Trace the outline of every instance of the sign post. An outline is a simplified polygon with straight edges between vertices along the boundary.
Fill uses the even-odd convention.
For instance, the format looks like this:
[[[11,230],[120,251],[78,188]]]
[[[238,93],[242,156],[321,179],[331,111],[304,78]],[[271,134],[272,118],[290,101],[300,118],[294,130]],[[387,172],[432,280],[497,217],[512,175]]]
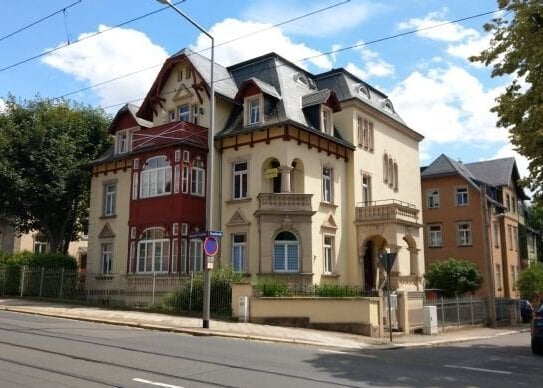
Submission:
[[[379,254],[379,259],[384,268],[387,275],[387,293],[388,315],[388,320],[389,328],[390,340],[392,343],[392,329],[391,314],[390,279],[390,273],[395,262],[397,256],[397,252],[386,252]]]

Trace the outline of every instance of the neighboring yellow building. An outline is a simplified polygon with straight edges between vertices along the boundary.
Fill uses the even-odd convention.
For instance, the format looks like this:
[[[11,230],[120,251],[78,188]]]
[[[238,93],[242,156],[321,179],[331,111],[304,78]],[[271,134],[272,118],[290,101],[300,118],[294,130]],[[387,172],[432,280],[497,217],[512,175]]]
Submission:
[[[378,259],[379,254],[388,251],[399,252],[392,272],[393,288],[421,290],[424,271],[419,156],[418,146],[423,137],[407,126],[397,113],[388,97],[343,69],[313,75],[276,54],[272,53],[225,68],[216,64],[214,69],[216,100],[214,144],[216,149],[212,176],[216,190],[212,193],[213,225],[223,232],[217,261],[246,274],[254,281],[271,277],[298,284],[347,284],[375,290],[384,285],[384,273]],[[143,128],[140,124],[122,133],[112,154],[94,163],[90,216],[89,268],[99,272],[103,262],[100,251],[105,239],[110,239],[115,247],[115,272],[142,273],[141,269],[132,265],[146,255],[149,244],[168,244],[169,266],[161,265],[162,272],[182,274],[203,269],[200,238],[190,238],[196,231],[195,226],[187,223],[187,229],[164,226],[159,240],[152,240],[139,229],[128,228],[155,202],[131,199],[131,191],[137,193],[142,172],[134,171],[133,137]],[[149,123],[150,129],[180,120],[206,127],[209,122],[210,61],[198,54],[184,49],[166,61],[137,114],[137,118]],[[193,181],[197,169],[177,170],[178,159],[165,155],[166,181],[174,183],[159,194],[164,199],[176,195],[176,181]],[[112,179],[117,182],[117,213],[114,221],[103,216],[105,185]],[[176,139],[164,133],[156,135],[176,149]],[[128,142],[126,155],[118,155],[121,142]],[[159,250],[161,257],[148,257],[153,263],[164,258],[164,250]],[[199,166],[207,173],[205,162],[201,161]]]

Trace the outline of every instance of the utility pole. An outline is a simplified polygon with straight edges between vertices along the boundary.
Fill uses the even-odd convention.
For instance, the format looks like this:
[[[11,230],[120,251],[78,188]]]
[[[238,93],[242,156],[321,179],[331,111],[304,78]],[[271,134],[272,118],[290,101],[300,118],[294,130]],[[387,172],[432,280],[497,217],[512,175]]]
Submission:
[[[495,287],[494,271],[492,257],[490,239],[491,233],[489,232],[490,224],[490,213],[488,205],[486,184],[482,183],[481,186],[481,196],[483,229],[484,255],[486,278],[487,287],[488,315],[488,319],[490,327],[496,327],[496,310]]]

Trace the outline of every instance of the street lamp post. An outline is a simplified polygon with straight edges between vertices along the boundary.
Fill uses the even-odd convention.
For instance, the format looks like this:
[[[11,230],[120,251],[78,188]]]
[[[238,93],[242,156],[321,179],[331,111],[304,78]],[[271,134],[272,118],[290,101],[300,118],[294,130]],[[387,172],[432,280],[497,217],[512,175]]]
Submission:
[[[167,5],[174,10],[204,34],[211,39],[211,58],[210,81],[210,115],[208,135],[207,177],[206,204],[206,227],[207,231],[213,230],[212,211],[213,180],[214,144],[213,138],[214,136],[215,97],[214,86],[214,38],[202,27],[190,17],[172,3],[171,0],[156,0]],[[203,328],[209,328],[210,306],[210,269],[208,265],[213,259],[208,256],[205,261],[204,272],[203,316]]]

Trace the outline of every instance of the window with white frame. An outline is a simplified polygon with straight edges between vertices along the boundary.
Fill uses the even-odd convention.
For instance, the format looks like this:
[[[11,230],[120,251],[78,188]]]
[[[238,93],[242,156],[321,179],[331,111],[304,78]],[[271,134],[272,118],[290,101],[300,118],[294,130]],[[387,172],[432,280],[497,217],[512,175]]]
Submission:
[[[253,125],[257,124],[261,122],[261,101],[260,97],[250,97],[252,98],[247,98],[245,103],[246,109],[246,125]]]
[[[194,162],[192,167],[191,176],[191,195],[201,196],[205,196],[205,175],[204,164],[198,157]]]
[[[165,156],[159,156],[148,159],[144,165],[141,173],[140,186],[140,197],[144,198],[165,195],[171,193],[172,170],[170,164]]]
[[[467,206],[469,202],[468,192],[468,188],[466,187],[457,187],[456,190],[456,205],[459,206]]]
[[[192,105],[192,123],[198,125],[199,121],[199,117],[200,115],[199,111],[199,107],[196,103],[195,105]]]
[[[248,162],[241,162],[239,163],[234,163],[232,167],[233,180],[232,185],[233,186],[232,195],[233,199],[240,199],[247,198],[248,180]]]
[[[493,222],[493,233],[494,247],[498,248],[499,247],[500,239],[500,234],[499,225],[497,222]]]
[[[183,239],[181,240],[180,253],[180,272],[183,273],[187,273],[187,239]]]
[[[138,243],[137,272],[142,273],[164,272],[168,272],[168,265],[170,254],[170,242],[163,228],[151,228],[144,231],[140,237]]]
[[[458,223],[457,226],[457,241],[459,246],[464,246],[471,245],[472,243],[471,223]]]
[[[247,238],[246,234],[232,234],[232,267],[234,271],[239,272],[246,272],[246,265],[247,243]]]
[[[323,248],[324,260],[324,273],[329,274],[333,273],[334,255],[334,237],[330,235],[325,235],[324,238]]]
[[[333,203],[333,169],[328,167],[323,167],[322,172],[322,202]]]
[[[104,186],[104,201],[103,216],[112,216],[116,214],[116,187],[117,187],[116,183],[106,183]]]
[[[119,131],[116,133],[117,153],[119,154],[126,153],[130,151],[129,144],[129,131],[127,130],[121,130],[123,131]]]
[[[357,123],[358,135],[358,145],[366,150],[373,151],[374,145],[374,133],[373,122],[365,118],[358,117]]]
[[[322,119],[321,124],[321,131],[331,136],[333,135],[333,128],[332,111],[329,107],[322,105],[321,108],[321,115]]]
[[[113,244],[111,243],[102,243],[101,246],[101,254],[102,260],[101,273],[103,274],[107,274],[111,273],[112,268],[113,254]]]
[[[178,115],[179,121],[189,122],[190,120],[190,109],[188,104],[186,104],[178,107]]]
[[[169,121],[171,122],[175,121],[176,113],[175,115],[175,110],[170,110],[168,113]]]
[[[274,272],[299,272],[299,244],[295,235],[291,232],[283,231],[277,235],[274,242],[273,259],[273,268]]]
[[[371,176],[368,174],[363,173],[362,178],[362,202],[366,205],[370,203],[372,199],[372,193]]]
[[[432,247],[441,247],[443,246],[442,233],[442,226],[440,225],[429,225],[429,246]]]
[[[35,253],[46,253],[48,249],[48,245],[47,240],[45,235],[41,233],[40,233],[35,236],[34,241],[33,247]]]
[[[172,242],[172,250],[171,261],[170,272],[173,273],[177,273],[178,271],[178,239],[173,239]]]
[[[188,165],[183,165],[182,168],[182,186],[181,184],[182,192],[184,193],[188,193],[189,188],[189,184],[190,168]]]
[[[437,189],[430,189],[426,191],[427,207],[430,208],[439,208],[440,206],[440,199],[439,190]]]
[[[202,272],[203,268],[203,243],[201,239],[191,239],[189,243],[189,272]]]

